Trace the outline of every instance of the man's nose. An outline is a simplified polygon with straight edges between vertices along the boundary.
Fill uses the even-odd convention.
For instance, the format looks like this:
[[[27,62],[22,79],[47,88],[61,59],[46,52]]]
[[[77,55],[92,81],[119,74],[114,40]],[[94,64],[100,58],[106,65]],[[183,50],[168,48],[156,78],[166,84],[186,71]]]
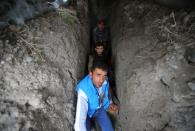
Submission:
[[[100,82],[103,83],[105,79],[103,78],[105,77],[100,77]]]

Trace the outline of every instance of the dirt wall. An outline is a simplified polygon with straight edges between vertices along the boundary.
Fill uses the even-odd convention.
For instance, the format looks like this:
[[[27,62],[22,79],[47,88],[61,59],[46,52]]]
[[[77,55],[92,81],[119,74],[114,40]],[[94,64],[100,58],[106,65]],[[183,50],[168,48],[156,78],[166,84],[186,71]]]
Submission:
[[[151,2],[138,0],[132,1],[125,1],[118,2],[113,10],[117,8],[110,19],[113,52],[113,56],[115,68],[117,91],[121,103],[119,112],[117,130],[126,131],[126,130],[137,131],[191,131],[195,130],[194,123],[195,120],[193,116],[195,112],[194,107],[194,91],[188,82],[193,81],[195,74],[194,66],[188,63],[185,56],[187,48],[194,48],[195,44],[194,31],[194,10],[179,10],[175,11]]]
[[[75,110],[74,100],[75,94],[75,86],[84,74],[85,64],[88,47],[88,39],[89,35],[88,31],[87,14],[88,9],[81,13],[86,16],[85,21],[81,21],[78,16],[77,10],[70,8],[61,8],[54,12],[47,13],[41,16],[34,18],[27,22],[22,26],[11,25],[7,28],[0,31],[0,47],[1,45],[0,54],[0,112],[0,130],[3,131],[31,131],[29,130],[38,131],[64,131],[73,130]],[[82,3],[76,7],[82,9]]]

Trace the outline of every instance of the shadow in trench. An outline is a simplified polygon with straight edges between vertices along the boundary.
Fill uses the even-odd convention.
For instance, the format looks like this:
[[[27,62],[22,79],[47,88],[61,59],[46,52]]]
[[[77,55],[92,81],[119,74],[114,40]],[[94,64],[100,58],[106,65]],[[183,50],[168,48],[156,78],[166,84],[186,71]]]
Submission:
[[[110,91],[109,89],[110,94],[110,98],[113,104],[118,105],[119,107],[120,102],[118,98],[117,93],[115,81],[115,77],[114,68],[112,57],[112,49],[109,28],[110,27],[106,26],[106,22],[104,19],[100,19],[97,21],[97,25],[93,28],[91,30],[91,35],[90,52],[88,56],[88,60],[86,70],[86,74],[88,74],[90,72],[91,68],[93,62],[100,61],[108,65],[108,80],[110,87]],[[117,111],[113,111],[109,110],[108,113],[111,119],[113,126],[115,127],[116,120],[116,116],[118,113],[118,109]],[[92,120],[92,124],[94,128],[95,129],[99,131],[100,129],[97,123]]]

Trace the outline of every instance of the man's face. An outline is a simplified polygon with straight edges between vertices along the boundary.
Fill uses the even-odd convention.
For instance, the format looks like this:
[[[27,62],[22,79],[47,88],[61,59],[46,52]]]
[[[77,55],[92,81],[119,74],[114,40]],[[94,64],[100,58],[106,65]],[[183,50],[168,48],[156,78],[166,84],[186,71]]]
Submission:
[[[104,50],[104,47],[102,46],[96,46],[95,50],[98,55],[102,55]]]
[[[96,68],[95,70],[90,72],[90,75],[92,79],[93,83],[95,86],[96,87],[98,88],[101,87],[106,78],[107,74],[107,71],[101,70],[103,69]]]
[[[100,31],[104,30],[105,25],[104,24],[103,22],[99,23],[98,22],[98,27]]]

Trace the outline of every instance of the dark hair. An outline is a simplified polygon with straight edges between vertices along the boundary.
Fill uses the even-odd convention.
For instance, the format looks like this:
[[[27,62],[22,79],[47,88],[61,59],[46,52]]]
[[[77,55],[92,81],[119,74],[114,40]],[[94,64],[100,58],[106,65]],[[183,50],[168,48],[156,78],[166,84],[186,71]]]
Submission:
[[[105,46],[104,42],[96,42],[95,45],[95,47],[99,46],[103,46],[104,47]]]
[[[105,23],[103,19],[99,19],[101,20],[98,20],[98,24],[104,24]]]
[[[108,69],[107,64],[101,61],[94,61],[92,66],[91,71],[93,71],[97,68],[104,70],[102,71],[107,71]]]

